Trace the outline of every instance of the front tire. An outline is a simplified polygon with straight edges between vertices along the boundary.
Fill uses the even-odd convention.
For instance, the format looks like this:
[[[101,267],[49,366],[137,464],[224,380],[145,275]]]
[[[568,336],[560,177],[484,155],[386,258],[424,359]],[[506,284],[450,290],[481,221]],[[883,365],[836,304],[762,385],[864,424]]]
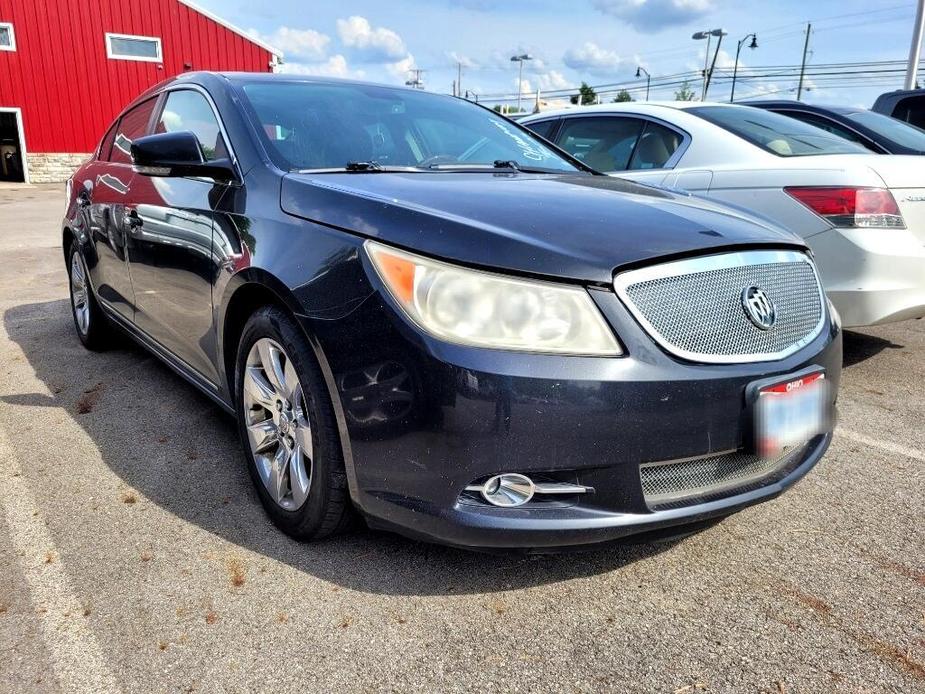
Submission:
[[[240,435],[250,475],[266,512],[277,527],[298,540],[321,539],[344,529],[349,521],[351,511],[345,471],[332,404],[320,369],[306,337],[288,314],[276,307],[264,307],[254,313],[245,326],[238,347],[236,366],[236,411]]]
[[[79,245],[74,241],[69,250],[68,270],[72,315],[78,336],[85,348],[95,351],[107,350],[111,343],[111,333],[109,321],[99,304],[90,285],[88,269]]]

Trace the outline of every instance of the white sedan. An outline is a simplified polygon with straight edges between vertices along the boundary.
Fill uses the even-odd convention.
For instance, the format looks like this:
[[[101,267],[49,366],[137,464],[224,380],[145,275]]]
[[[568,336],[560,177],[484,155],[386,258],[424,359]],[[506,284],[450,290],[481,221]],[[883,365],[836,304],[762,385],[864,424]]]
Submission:
[[[642,182],[674,188],[744,207],[800,234],[814,251],[828,294],[847,326],[871,325],[925,316],[925,157],[876,154],[815,127],[775,113],[738,105],[684,102],[610,104],[546,112],[524,118],[520,122],[598,170]]]

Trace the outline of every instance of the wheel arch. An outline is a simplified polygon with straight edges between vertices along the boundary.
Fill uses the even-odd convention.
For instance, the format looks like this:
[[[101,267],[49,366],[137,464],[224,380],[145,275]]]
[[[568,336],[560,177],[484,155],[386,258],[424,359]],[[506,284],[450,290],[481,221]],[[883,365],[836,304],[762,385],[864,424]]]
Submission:
[[[275,276],[258,268],[250,268],[235,276],[227,288],[220,312],[217,331],[219,360],[224,372],[224,379],[230,402],[236,408],[236,389],[235,378],[238,344],[248,319],[260,307],[268,305],[276,306],[289,314],[307,339],[322,373],[334,411],[351,495],[356,500],[358,488],[346,418],[330,364],[319,341],[301,318],[302,314],[298,301],[289,289]]]

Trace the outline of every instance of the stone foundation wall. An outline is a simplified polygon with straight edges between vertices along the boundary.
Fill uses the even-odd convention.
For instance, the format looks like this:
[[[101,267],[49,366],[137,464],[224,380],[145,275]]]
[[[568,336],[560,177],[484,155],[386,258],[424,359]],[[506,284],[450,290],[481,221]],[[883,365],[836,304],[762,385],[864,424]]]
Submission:
[[[35,183],[50,183],[66,181],[76,169],[90,157],[91,153],[29,153],[27,158],[30,182]]]

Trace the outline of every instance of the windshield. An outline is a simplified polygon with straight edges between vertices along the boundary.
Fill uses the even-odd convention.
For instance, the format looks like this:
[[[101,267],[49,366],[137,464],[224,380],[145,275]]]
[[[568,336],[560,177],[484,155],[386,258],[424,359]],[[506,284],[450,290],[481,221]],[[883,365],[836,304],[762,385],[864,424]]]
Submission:
[[[420,167],[424,169],[493,168],[497,165],[575,173],[579,169],[528,132],[486,109],[459,99],[419,91],[349,83],[276,82],[253,82],[242,87],[271,151],[289,170],[342,169],[353,163],[351,170],[378,170],[370,167],[356,167],[357,163],[374,163],[381,167]]]
[[[891,117],[867,110],[863,110],[844,114],[847,118],[900,145],[918,151],[925,152],[925,131]]]
[[[855,153],[870,153],[864,147],[816,127],[790,117],[756,108],[744,107],[705,106],[691,108],[687,110],[773,154],[780,156],[802,156]]]

